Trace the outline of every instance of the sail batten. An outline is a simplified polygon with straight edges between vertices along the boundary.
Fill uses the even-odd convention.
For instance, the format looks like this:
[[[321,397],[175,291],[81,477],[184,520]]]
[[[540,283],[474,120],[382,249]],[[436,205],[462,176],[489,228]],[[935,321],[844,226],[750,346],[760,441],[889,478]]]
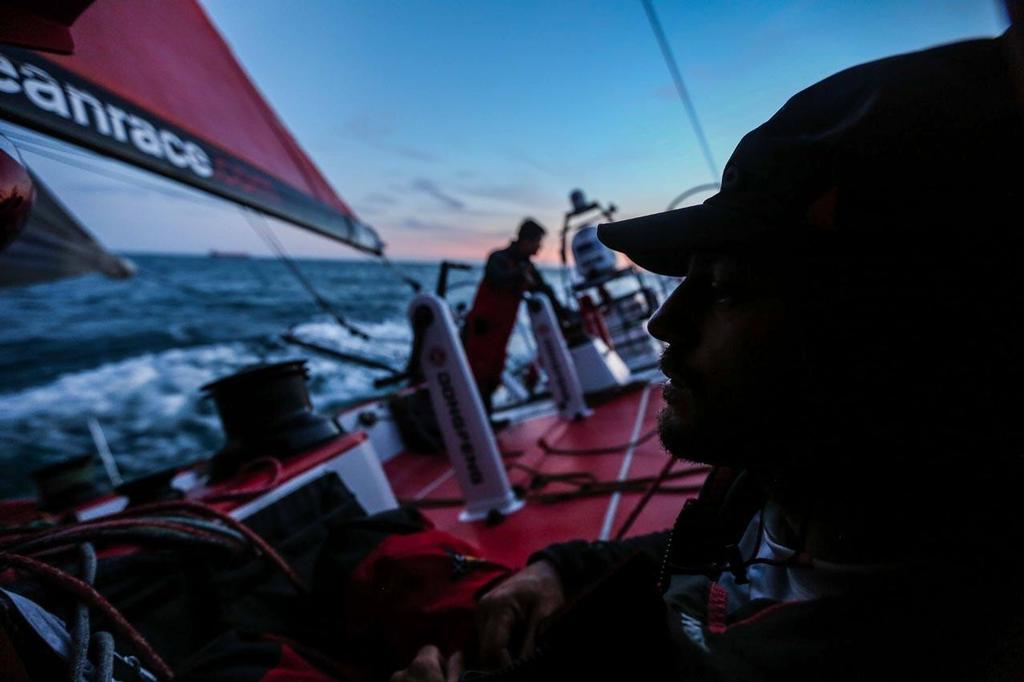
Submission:
[[[72,25],[75,53],[65,57],[0,45],[0,117],[170,178],[319,233],[369,253],[382,254],[383,244],[373,229],[363,223],[337,194],[274,113],[195,1],[164,2],[96,0]]]

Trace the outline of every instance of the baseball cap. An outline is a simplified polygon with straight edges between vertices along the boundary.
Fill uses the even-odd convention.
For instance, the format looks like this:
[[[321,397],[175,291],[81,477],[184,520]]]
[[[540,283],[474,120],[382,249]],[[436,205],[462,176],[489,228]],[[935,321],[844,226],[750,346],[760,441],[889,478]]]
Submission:
[[[1024,123],[1007,62],[1008,36],[971,40],[869,62],[838,72],[795,95],[769,120],[743,137],[724,169],[720,192],[699,205],[599,226],[599,239],[611,248],[626,253],[637,265],[661,274],[683,275],[692,252],[733,249],[828,234],[843,242],[873,248],[964,243],[999,243],[976,236],[989,223],[1019,216],[1019,193],[1024,184]]]

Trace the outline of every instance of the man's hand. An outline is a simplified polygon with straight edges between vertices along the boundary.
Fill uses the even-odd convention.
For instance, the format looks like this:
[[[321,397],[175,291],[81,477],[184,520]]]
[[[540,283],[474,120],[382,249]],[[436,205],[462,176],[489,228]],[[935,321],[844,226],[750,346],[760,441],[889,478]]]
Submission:
[[[561,581],[551,563],[542,560],[528,566],[500,584],[480,599],[477,614],[480,648],[480,661],[486,666],[493,668],[504,666],[511,662],[513,655],[521,657],[532,653],[535,645],[535,634],[539,622],[554,612],[566,602]]]
[[[463,661],[461,652],[457,652],[449,658],[447,665],[443,665],[440,652],[437,647],[429,645],[422,648],[407,668],[392,675],[389,682],[457,682],[463,671]]]

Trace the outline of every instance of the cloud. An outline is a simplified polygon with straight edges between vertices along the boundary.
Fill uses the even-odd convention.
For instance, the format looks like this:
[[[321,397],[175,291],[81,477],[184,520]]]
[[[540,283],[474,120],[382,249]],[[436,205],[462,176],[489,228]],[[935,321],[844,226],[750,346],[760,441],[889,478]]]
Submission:
[[[459,226],[446,222],[409,217],[402,220],[398,223],[397,227],[404,230],[416,231],[420,233],[427,232],[446,234],[454,233],[480,235],[480,230],[471,227]]]
[[[385,144],[380,147],[387,151],[391,151],[405,158],[418,161],[429,162],[436,162],[440,160],[436,155],[424,150],[410,146],[400,145],[389,145]]]
[[[542,173],[559,178],[563,178],[576,172],[576,170],[558,161],[542,160],[524,153],[520,150],[509,149],[505,151],[505,156],[509,159],[515,162],[526,166]]]
[[[397,129],[390,121],[390,117],[384,114],[372,114],[368,111],[351,115],[345,119],[338,129],[339,134],[349,139],[353,139],[374,149],[396,155],[405,159],[429,163],[433,163],[440,160],[436,154],[416,146],[395,141]]]
[[[420,177],[414,179],[409,187],[415,191],[421,192],[433,198],[450,210],[461,211],[466,208],[465,203],[457,198],[448,194],[439,188],[436,183],[429,179]]]
[[[394,126],[388,121],[386,116],[380,115],[374,115],[369,112],[362,112],[350,115],[343,121],[340,127],[340,132],[345,135],[365,142],[378,141],[392,136],[395,131]]]
[[[468,226],[454,225],[443,220],[425,219],[409,217],[386,227],[385,233],[389,235],[389,251],[395,258],[409,258],[456,259],[475,260],[482,259],[489,251],[506,244],[510,233],[504,230],[499,234],[485,229],[478,225]]]
[[[469,185],[459,188],[465,193],[479,197],[515,203],[521,203],[534,204],[542,200],[541,194],[535,187],[519,184],[494,184],[490,185]]]
[[[364,206],[369,205],[380,208],[397,206],[401,203],[398,197],[385,192],[375,191],[364,195],[361,199],[360,204]]]

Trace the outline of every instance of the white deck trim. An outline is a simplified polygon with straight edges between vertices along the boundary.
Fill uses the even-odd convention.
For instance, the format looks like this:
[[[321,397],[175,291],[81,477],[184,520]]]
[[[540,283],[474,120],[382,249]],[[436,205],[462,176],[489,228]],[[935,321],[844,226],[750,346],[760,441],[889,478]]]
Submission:
[[[630,445],[625,452],[618,476],[618,482],[625,480],[629,472],[640,430],[645,417],[652,385],[648,383],[645,387],[639,402],[639,408],[630,439]],[[616,491],[611,496],[598,539],[602,541],[609,540],[621,497],[621,492]]]
[[[451,478],[455,473],[454,468],[449,467],[446,471],[425,486],[418,492],[414,496],[413,500],[421,500],[431,493]]]

